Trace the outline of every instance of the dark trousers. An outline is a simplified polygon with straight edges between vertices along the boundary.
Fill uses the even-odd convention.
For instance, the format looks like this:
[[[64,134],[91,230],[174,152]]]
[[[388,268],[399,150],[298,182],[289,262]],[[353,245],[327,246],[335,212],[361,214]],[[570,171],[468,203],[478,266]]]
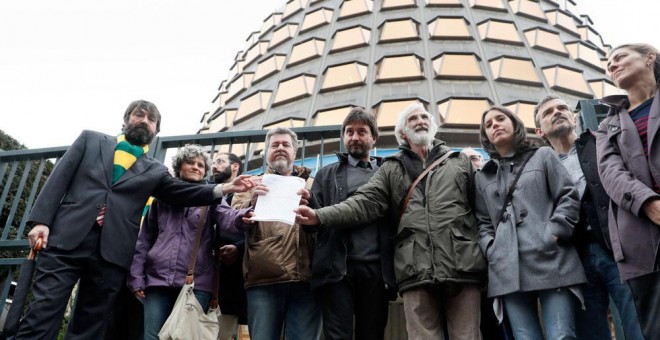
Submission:
[[[348,274],[341,281],[324,285],[314,291],[322,310],[324,335],[326,340],[346,339],[353,340],[353,318],[355,315],[355,339],[375,339],[382,340],[387,322],[389,301],[387,292],[380,273],[380,265],[348,265]]]
[[[642,331],[646,339],[660,339],[660,270],[634,278],[629,279],[628,283],[632,291],[633,297]]]
[[[103,260],[99,253],[100,227],[94,226],[79,246],[72,250],[64,250],[48,247],[39,254],[36,264],[35,282],[32,287],[33,299],[25,316],[20,325],[15,339],[56,339],[72,289],[79,279],[80,283],[73,314],[68,327],[66,339],[103,339],[104,324],[119,292],[125,281],[127,270]]]

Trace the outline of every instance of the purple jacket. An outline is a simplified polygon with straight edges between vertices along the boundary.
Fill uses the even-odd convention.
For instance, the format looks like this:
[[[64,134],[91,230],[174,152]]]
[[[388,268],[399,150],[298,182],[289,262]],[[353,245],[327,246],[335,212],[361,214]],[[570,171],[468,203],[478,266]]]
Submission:
[[[601,122],[597,136],[597,148],[598,168],[603,186],[611,200],[608,222],[613,253],[618,265],[622,280],[628,280],[654,271],[654,259],[660,243],[660,229],[645,216],[642,207],[648,199],[660,199],[659,195],[652,190],[652,182],[660,183],[660,91],[657,91],[653,101],[647,127],[649,151],[649,161],[645,155],[638,132],[626,108],[628,100],[626,96],[611,96],[603,98],[602,102],[610,107],[608,117]]]
[[[128,285],[132,292],[150,287],[182,287],[184,282],[191,255],[196,234],[197,224],[201,214],[201,207],[188,207],[172,206],[155,199],[139,233],[136,248],[128,278]],[[196,262],[194,282],[195,288],[204,291],[211,292],[212,288],[214,260],[213,256],[214,234],[212,227],[214,222],[224,231],[231,233],[240,233],[250,228],[250,225],[243,223],[241,219],[250,209],[234,210],[223,199],[221,204],[209,206],[206,225],[203,231]]]

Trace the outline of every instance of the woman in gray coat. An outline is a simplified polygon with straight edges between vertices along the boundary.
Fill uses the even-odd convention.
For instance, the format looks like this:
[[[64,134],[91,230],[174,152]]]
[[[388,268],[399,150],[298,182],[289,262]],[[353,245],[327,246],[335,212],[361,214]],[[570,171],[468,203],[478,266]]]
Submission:
[[[660,333],[660,221],[660,107],[660,52],[654,47],[647,44],[630,44],[617,47],[610,54],[607,65],[608,72],[616,85],[628,94],[604,97],[601,102],[609,107],[608,115],[600,124],[597,136],[598,169],[604,189],[611,198],[611,203],[608,220],[613,252],[622,278],[630,285],[644,335],[648,339],[660,339]]]
[[[478,220],[480,233],[480,245],[489,262],[488,277],[488,295],[495,298],[495,309],[501,321],[502,302],[516,339],[543,339],[543,333],[537,315],[537,298],[541,303],[545,333],[548,339],[575,339],[575,310],[582,299],[577,285],[587,281],[577,253],[571,241],[573,230],[579,216],[578,194],[569,175],[554,152],[549,147],[533,148],[527,138],[525,127],[521,120],[505,107],[493,106],[482,115],[480,133],[482,146],[492,158],[476,176],[476,216]],[[510,199],[508,193],[515,179],[520,174]]]

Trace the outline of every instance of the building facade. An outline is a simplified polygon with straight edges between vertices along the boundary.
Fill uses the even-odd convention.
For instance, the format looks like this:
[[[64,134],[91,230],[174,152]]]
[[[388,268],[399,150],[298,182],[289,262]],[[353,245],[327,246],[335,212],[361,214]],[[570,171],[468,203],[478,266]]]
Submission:
[[[263,21],[261,28],[248,36],[245,50],[238,52],[228,78],[222,81],[209,111],[202,116],[200,133],[265,129],[277,126],[298,127],[340,124],[352,106],[362,106],[373,110],[383,133],[379,147],[396,146],[392,133],[399,112],[410,103],[419,101],[439,120],[441,137],[452,146],[478,146],[478,127],[481,113],[493,104],[504,105],[520,116],[528,128],[534,128],[532,111],[535,103],[546,94],[556,93],[573,105],[580,99],[598,98],[619,92],[605,74],[606,55],[609,50],[587,16],[577,14],[573,0],[291,0]],[[248,153],[259,152],[260,146],[254,146]]]

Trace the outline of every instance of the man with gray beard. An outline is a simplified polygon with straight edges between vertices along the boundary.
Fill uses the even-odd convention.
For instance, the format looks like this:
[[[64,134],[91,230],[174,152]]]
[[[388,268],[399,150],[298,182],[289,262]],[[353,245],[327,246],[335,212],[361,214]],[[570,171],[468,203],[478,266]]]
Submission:
[[[281,222],[262,222],[257,223],[246,235],[246,249],[243,265],[243,269],[248,305],[248,325],[251,339],[256,340],[279,339],[284,329],[286,339],[319,339],[321,330],[321,313],[312,294],[310,283],[311,275],[310,263],[313,243],[312,235],[302,231],[298,224],[291,225]],[[298,144],[297,135],[289,129],[280,127],[268,131],[265,141],[265,149],[268,168],[266,173],[284,176],[298,176],[306,181],[305,188],[310,188],[312,184],[311,169],[294,165]],[[236,209],[254,207],[259,195],[265,195],[268,191],[267,185],[259,184],[248,192],[234,195],[232,204]],[[310,193],[306,190],[302,190],[303,198],[302,203],[306,204]]]
[[[387,216],[394,234],[394,269],[399,292],[403,298],[407,332],[410,339],[444,339],[445,330],[450,339],[480,340],[480,289],[486,280],[486,261],[477,243],[478,237],[477,223],[472,211],[474,172],[469,158],[465,155],[451,150],[444,142],[436,139],[437,125],[432,115],[420,103],[409,106],[401,112],[394,131],[401,152],[387,158],[367,183],[359,188],[355,194],[341,203],[314,210],[302,205],[297,210],[297,222],[307,225],[318,225],[322,228],[342,228],[346,226],[363,225]],[[409,192],[417,178],[421,178],[416,186]]]

